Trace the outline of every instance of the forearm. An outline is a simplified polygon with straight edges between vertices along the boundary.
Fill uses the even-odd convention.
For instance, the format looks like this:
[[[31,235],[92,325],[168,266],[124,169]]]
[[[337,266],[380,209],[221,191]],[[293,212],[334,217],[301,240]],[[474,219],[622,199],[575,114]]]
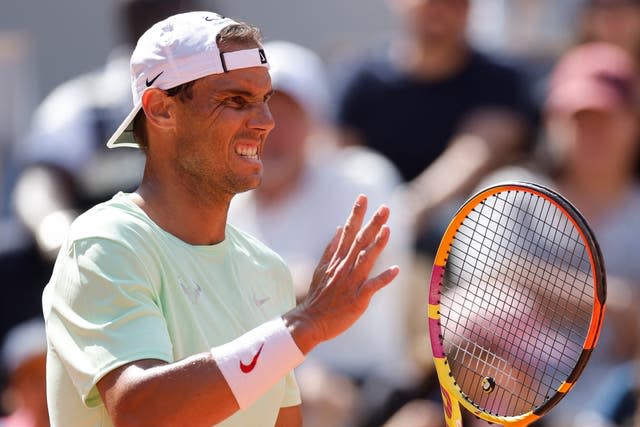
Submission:
[[[416,227],[421,227],[433,211],[454,198],[469,193],[486,173],[516,158],[521,151],[528,127],[525,121],[516,114],[505,111],[488,109],[470,116],[463,124],[445,151],[436,160],[408,185],[406,195]]]
[[[115,427],[122,427],[151,425],[160,427],[180,425],[199,426],[211,426],[225,419],[238,410],[238,405],[230,389],[211,354],[206,352],[169,364],[161,364],[157,361],[150,360],[137,362],[118,369],[97,384]]]
[[[289,407],[285,407],[280,409],[278,417],[275,424],[275,427],[300,427],[303,425],[302,418],[302,414],[300,405]]]
[[[470,135],[464,135],[457,140],[434,162],[406,187],[405,200],[413,214],[415,224],[420,228],[433,211],[455,197],[470,191],[482,174],[489,170],[492,163],[489,146],[477,137]]]
[[[225,419],[239,409],[246,409],[303,361],[304,357],[296,345],[282,319],[276,318],[257,327],[228,343],[212,348],[210,353],[199,354],[171,364],[151,360],[135,362],[111,373],[97,384],[105,404],[116,426],[152,425],[156,426],[171,425],[209,426]]]
[[[127,365],[112,372],[97,384],[115,427],[121,427],[150,425],[159,426],[184,425],[197,426],[210,426],[225,419],[238,410],[238,405],[230,389],[210,353],[201,353],[173,363],[168,364],[154,360],[143,360]]]

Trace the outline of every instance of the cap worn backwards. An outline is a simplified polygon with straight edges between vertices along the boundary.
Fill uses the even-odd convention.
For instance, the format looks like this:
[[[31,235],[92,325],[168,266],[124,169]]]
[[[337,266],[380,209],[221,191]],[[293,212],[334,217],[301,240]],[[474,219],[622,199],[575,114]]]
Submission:
[[[139,147],[133,136],[133,120],[142,107],[142,95],[149,88],[169,89],[212,74],[219,74],[238,69],[253,67],[268,67],[266,56],[262,48],[255,48],[221,53],[217,45],[216,39],[221,30],[238,22],[211,12],[189,12],[172,16],[155,24],[141,36],[132,54],[130,66],[133,101],[133,108],[106,144],[109,148],[126,147]]]

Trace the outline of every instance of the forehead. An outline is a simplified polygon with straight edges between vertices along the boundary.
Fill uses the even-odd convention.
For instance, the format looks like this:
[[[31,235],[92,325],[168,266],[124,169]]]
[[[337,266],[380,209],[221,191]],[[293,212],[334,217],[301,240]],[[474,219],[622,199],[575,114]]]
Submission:
[[[257,96],[264,95],[271,91],[271,79],[267,68],[263,67],[252,67],[248,68],[234,70],[220,74],[210,75],[198,80],[195,85],[196,92],[212,94],[222,92],[246,92]]]

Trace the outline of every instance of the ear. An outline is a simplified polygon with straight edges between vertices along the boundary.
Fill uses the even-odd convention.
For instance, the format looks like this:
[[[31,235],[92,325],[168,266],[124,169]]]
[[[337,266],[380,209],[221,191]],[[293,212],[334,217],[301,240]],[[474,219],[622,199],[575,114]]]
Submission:
[[[175,100],[167,95],[165,92],[160,89],[154,88],[149,88],[144,93],[142,97],[142,107],[145,113],[146,119],[149,124],[158,128],[166,130],[175,127],[175,115],[174,104]]]

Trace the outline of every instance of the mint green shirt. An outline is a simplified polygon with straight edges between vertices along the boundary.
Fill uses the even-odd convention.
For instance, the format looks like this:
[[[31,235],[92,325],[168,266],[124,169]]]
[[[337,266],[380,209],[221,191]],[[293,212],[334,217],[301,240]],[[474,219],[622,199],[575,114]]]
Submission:
[[[141,359],[156,359],[172,362],[228,342],[249,330],[289,310],[295,303],[290,273],[280,257],[257,240],[230,225],[226,226],[225,241],[209,246],[190,245],[161,229],[125,193],[118,193],[114,198],[89,210],[73,223],[67,241],[59,253],[52,277],[43,294],[43,304],[49,348],[47,360],[47,394],[52,427],[92,427],[112,425],[95,384],[105,375],[119,366]],[[238,412],[219,425],[224,426],[273,426],[281,407],[300,405],[300,394],[292,371],[247,410]]]

